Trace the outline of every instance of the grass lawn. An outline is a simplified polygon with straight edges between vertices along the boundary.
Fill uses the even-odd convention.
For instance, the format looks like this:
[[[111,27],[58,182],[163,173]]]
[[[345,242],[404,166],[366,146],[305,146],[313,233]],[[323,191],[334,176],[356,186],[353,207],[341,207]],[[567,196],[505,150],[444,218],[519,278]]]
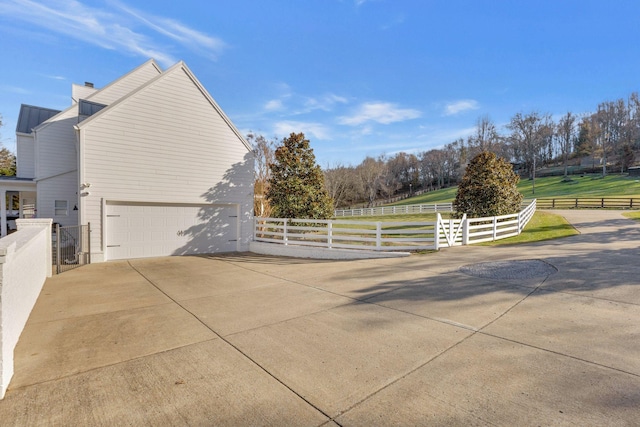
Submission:
[[[640,197],[640,179],[615,174],[601,179],[600,175],[571,176],[572,182],[563,182],[562,177],[553,177],[537,178],[535,182],[535,196],[532,191],[532,180],[522,179],[517,187],[525,198],[556,198],[565,197],[569,198],[600,197]],[[430,204],[452,202],[455,198],[457,187],[452,187],[441,190],[430,192],[395,203],[395,205]]]
[[[579,234],[575,228],[567,222],[565,218],[560,215],[541,211],[536,211],[534,215],[523,231],[520,235],[492,242],[480,243],[476,245],[489,246],[505,245],[516,244],[529,243],[554,239],[571,236]]]
[[[571,181],[565,182],[562,177],[553,177],[537,178],[535,184],[536,190],[534,195],[532,191],[532,180],[522,179],[517,187],[526,199],[537,198],[563,198],[618,197],[640,197],[640,180],[633,177],[613,174],[603,178],[599,175],[570,176]],[[489,246],[528,243],[565,237],[579,234],[562,216],[547,212],[537,211],[532,219],[520,236],[479,244]],[[397,202],[393,205],[431,204],[452,202],[455,198],[457,187],[453,187],[431,192]],[[351,220],[391,222],[436,221],[436,214],[403,214],[401,215],[391,215],[360,217],[338,218]],[[623,214],[629,218],[640,220],[640,211],[633,211]],[[449,218],[449,214],[444,214],[442,218]]]
[[[548,212],[536,211],[533,217],[527,225],[524,231],[518,236],[491,242],[480,243],[475,245],[491,246],[528,243],[565,237],[578,234],[577,230],[566,221],[562,216]],[[358,217],[336,218],[340,220],[343,219],[367,222],[431,222],[436,221],[437,215],[433,213],[411,214],[389,215]],[[335,224],[335,228],[348,228],[348,225]],[[450,214],[441,214],[443,218],[448,219]],[[638,212],[637,219],[640,220],[640,212]],[[374,229],[375,227],[372,226],[368,227],[362,227]]]
[[[624,212],[623,215],[624,217],[638,221],[640,221],[640,211],[631,211],[629,212]]]
[[[518,188],[525,198],[551,198],[568,197],[572,198],[591,197],[628,197],[640,195],[640,181],[635,177],[631,177],[620,175],[609,175],[603,179],[600,175],[586,175],[584,176],[572,176],[570,182],[563,182],[562,177],[549,177],[536,179],[535,186],[535,196],[532,191],[532,181],[527,179],[523,180],[519,183]]]
[[[332,218],[335,220],[358,221],[369,222],[432,222],[437,220],[437,213],[418,213],[416,214],[393,214],[374,216],[364,216],[340,217]],[[452,213],[447,212],[445,213],[441,213],[442,218],[449,219]]]

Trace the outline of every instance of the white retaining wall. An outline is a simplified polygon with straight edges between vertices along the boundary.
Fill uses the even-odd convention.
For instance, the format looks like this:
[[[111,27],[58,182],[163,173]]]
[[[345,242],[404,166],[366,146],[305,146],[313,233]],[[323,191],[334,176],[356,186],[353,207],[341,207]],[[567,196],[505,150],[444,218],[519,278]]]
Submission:
[[[52,219],[21,219],[16,220],[18,231],[0,239],[0,395],[2,399],[13,375],[13,352],[33,307],[39,295],[46,278],[51,276],[52,272],[51,241],[51,229]]]
[[[308,247],[296,245],[285,245],[277,243],[270,243],[255,241],[251,241],[249,250],[254,253],[275,256],[284,256],[300,258],[318,259],[339,260],[371,259],[374,258],[392,258],[405,257],[411,254],[407,252],[371,251],[364,250],[342,249],[331,248],[331,249],[316,247]]]

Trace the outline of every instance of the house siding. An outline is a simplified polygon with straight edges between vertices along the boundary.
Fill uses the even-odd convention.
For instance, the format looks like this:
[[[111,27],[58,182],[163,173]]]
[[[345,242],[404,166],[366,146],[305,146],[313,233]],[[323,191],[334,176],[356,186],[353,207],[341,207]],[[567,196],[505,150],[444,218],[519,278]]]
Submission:
[[[78,186],[77,177],[77,171],[71,172],[37,182],[37,218],[52,218],[54,223],[58,223],[63,226],[78,225],[78,211],[73,209],[78,202],[77,190]],[[66,200],[68,203],[68,212],[66,216],[55,215],[55,200]]]
[[[131,93],[134,90],[161,74],[161,71],[152,60],[147,62],[116,81],[90,95],[85,99],[98,103],[108,105]]]
[[[61,174],[70,172],[77,169],[76,138],[73,126],[77,123],[77,116],[71,111],[66,111],[52,118],[47,124],[41,128],[36,129],[35,134],[36,167],[35,174],[35,179],[46,179]]]
[[[78,178],[78,167],[77,138],[74,126],[79,123],[78,106],[75,104],[48,120],[34,130],[32,163],[34,168],[30,175],[37,180],[37,218],[51,218],[62,225],[78,225],[78,211],[71,210],[78,202],[79,183]],[[134,90],[141,85],[158,76],[160,72],[153,61],[149,61],[101,90],[94,91],[90,94],[86,90],[86,94],[97,102],[110,103]],[[69,214],[65,216],[54,216],[54,206],[55,200],[67,200],[69,204]],[[29,151],[28,137],[22,137],[26,140],[16,144],[20,150],[19,158]],[[24,174],[29,172],[29,153],[24,160],[20,159],[20,168],[24,168]]]
[[[82,208],[82,223],[91,222],[93,228],[102,227],[103,201],[113,200],[146,202],[212,204],[237,204],[241,213],[239,250],[247,250],[251,233],[251,218],[253,194],[253,162],[251,152],[182,67],[176,67],[141,90],[133,94],[115,108],[106,110],[97,115],[85,126],[81,125],[81,180],[91,184],[90,195],[81,198]],[[92,249],[96,250],[95,257],[98,261],[102,255],[104,231],[92,233]]]
[[[16,176],[19,178],[35,178],[35,142],[32,135],[17,135],[16,140]]]

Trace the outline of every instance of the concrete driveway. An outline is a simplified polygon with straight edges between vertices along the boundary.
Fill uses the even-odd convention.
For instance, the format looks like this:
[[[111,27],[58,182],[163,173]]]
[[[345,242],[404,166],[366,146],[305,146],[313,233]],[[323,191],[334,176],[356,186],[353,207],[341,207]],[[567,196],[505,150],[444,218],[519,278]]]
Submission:
[[[246,255],[159,258],[89,265],[52,278],[45,285],[15,352],[15,375],[4,400],[0,402],[0,419],[3,425],[288,425],[300,426],[455,425],[640,425],[640,226],[613,211],[568,211],[564,213],[582,235],[549,242],[509,247],[461,247],[405,258],[350,261],[316,261]]]

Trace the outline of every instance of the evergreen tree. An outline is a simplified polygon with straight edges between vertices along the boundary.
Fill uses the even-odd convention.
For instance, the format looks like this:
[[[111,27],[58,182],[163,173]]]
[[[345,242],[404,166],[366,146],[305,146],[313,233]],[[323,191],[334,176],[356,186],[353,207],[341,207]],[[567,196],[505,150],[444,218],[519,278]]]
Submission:
[[[328,194],[324,185],[324,176],[320,167],[315,163],[315,157],[308,141],[302,133],[291,133],[288,138],[283,139],[282,144],[276,149],[274,162],[270,165],[271,171],[268,188],[266,196],[272,209],[272,216],[279,218],[317,219],[327,219],[333,215],[333,201]]]
[[[9,150],[5,146],[0,148],[0,176],[15,176],[16,172],[16,158],[14,154]],[[3,119],[1,114],[0,117],[0,129],[3,125]]]
[[[512,165],[502,158],[497,157],[493,152],[482,152],[473,158],[467,167],[464,175],[459,185],[454,203],[454,209],[457,217],[461,217],[465,213],[471,217],[488,217],[515,213],[519,211],[523,196],[517,189],[519,177],[513,170]]]

